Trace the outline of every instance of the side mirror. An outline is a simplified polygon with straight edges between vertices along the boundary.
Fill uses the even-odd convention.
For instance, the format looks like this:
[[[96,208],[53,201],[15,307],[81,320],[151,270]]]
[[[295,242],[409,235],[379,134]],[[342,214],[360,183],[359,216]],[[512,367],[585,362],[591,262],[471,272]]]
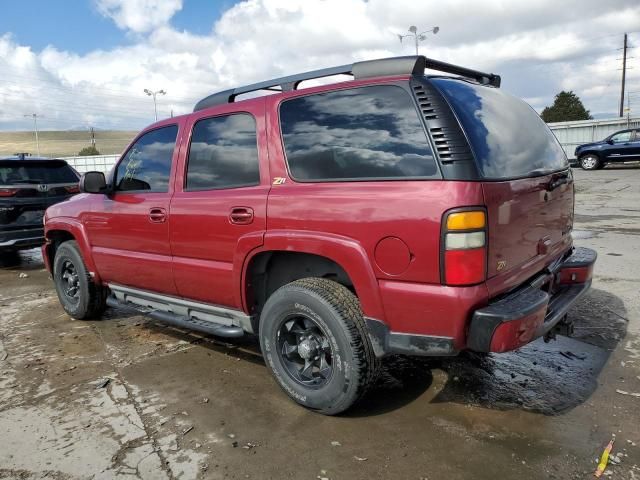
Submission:
[[[606,142],[607,143],[611,145],[615,143],[614,142],[612,139],[607,139]]]
[[[80,192],[87,193],[105,193],[107,186],[105,177],[104,173],[96,171],[91,171],[83,174],[80,179],[79,186]]]

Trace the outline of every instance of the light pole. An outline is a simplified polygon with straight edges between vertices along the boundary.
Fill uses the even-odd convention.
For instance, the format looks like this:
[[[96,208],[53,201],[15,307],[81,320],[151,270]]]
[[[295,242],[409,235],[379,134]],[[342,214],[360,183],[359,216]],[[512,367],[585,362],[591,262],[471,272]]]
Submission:
[[[39,115],[35,113],[31,113],[33,114],[25,114],[24,117],[32,117],[34,121],[34,128],[36,143],[37,151],[37,155],[40,156],[39,143],[38,133],[37,118]]]
[[[152,96],[153,97],[154,105],[155,118],[156,122],[158,120],[157,109],[156,97],[158,94],[162,95],[166,95],[166,91],[162,90],[163,89],[156,91],[152,91],[148,89],[144,89],[144,91],[148,96]]]
[[[418,51],[419,41],[423,41],[427,38],[425,34],[431,32],[436,35],[439,31],[439,27],[437,26],[425,31],[418,33],[417,30],[418,30],[416,26],[410,26],[409,28],[410,34],[403,35],[397,34],[401,44],[404,38],[409,37],[413,37],[415,41],[415,45],[416,55],[418,55]]]

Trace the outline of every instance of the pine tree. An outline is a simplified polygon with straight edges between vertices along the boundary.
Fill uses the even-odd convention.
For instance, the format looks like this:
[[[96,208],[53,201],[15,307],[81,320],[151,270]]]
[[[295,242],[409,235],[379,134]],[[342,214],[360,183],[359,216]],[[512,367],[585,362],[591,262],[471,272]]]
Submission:
[[[556,122],[580,120],[587,120],[592,119],[590,112],[586,110],[582,102],[578,96],[571,91],[568,92],[562,91],[556,95],[552,106],[545,107],[542,113],[542,119],[546,122]]]

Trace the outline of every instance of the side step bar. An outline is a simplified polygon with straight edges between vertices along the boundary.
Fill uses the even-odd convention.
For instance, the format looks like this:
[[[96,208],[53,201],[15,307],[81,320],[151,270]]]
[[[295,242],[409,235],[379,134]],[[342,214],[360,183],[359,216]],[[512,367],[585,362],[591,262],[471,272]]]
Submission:
[[[118,285],[109,284],[112,294],[108,297],[106,302],[108,306],[130,308],[157,320],[182,328],[190,329],[205,333],[228,338],[242,337],[247,332],[252,333],[251,317],[240,311],[179,298],[135,289]]]

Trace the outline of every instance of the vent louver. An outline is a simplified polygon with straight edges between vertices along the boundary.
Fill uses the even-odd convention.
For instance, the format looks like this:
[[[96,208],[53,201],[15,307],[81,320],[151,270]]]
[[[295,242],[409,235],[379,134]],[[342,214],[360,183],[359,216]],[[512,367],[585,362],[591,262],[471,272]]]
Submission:
[[[411,85],[418,105],[434,144],[439,159],[443,167],[443,173],[447,174],[447,170],[451,170],[453,177],[462,177],[459,179],[476,179],[477,175],[473,155],[462,130],[448,104],[437,90],[425,80],[413,78]]]

